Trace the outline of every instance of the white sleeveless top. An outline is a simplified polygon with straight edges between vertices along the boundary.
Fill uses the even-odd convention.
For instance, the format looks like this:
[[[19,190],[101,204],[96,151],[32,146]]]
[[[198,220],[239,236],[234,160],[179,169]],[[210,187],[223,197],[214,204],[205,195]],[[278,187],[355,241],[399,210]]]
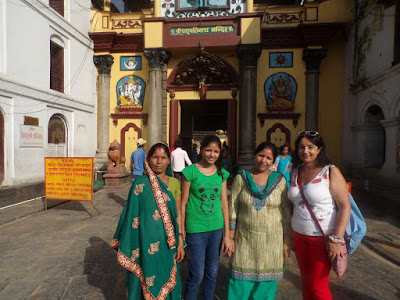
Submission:
[[[326,165],[311,182],[303,186],[304,194],[307,200],[326,235],[332,234],[336,226],[337,208],[335,201],[329,189],[329,170],[332,165]],[[322,234],[316,226],[312,218],[305,205],[298,186],[297,183],[298,169],[294,169],[292,174],[290,187],[288,191],[288,198],[294,205],[293,215],[291,221],[292,229],[296,232],[304,235],[313,236],[321,236]]]

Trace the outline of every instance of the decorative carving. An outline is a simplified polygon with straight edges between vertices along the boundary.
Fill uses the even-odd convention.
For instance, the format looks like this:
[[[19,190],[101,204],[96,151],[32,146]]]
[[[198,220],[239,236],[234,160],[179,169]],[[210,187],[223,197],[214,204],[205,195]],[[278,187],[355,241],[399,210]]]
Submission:
[[[242,67],[257,67],[257,61],[261,54],[261,44],[240,44],[237,49],[238,55],[239,60]]]
[[[112,19],[112,29],[128,29],[139,28],[143,28],[143,25],[141,20],[133,19]]]
[[[265,13],[263,17],[262,22],[268,24],[272,24],[293,23],[302,23],[303,21],[303,11],[298,12],[278,13]]]
[[[130,33],[118,34],[115,32],[97,32],[93,33],[89,33],[90,38],[94,41],[94,52],[100,52],[119,53],[126,52],[130,53],[135,52],[142,52],[144,45],[144,40],[143,33]]]
[[[303,57],[302,57],[306,64],[306,67],[307,71],[319,71],[321,62],[327,55],[327,49],[311,49],[305,48],[307,49],[303,49]]]
[[[275,119],[279,120],[280,119],[292,119],[293,121],[293,126],[297,128],[298,121],[301,115],[301,113],[296,113],[288,111],[269,111],[266,113],[260,113],[259,112],[258,117],[260,120],[260,126],[264,128],[265,120],[270,119]]]
[[[200,44],[200,51],[180,63],[176,71],[174,72],[171,85],[181,86],[188,85],[197,87],[196,89],[200,91],[200,95],[204,97],[207,89],[207,85],[216,84],[220,84],[224,85],[231,84],[237,84],[238,78],[236,71],[226,62],[222,59],[215,56],[203,50],[202,46]]]
[[[94,63],[98,70],[98,73],[101,74],[110,75],[111,71],[111,67],[113,63],[114,59],[115,58],[111,55],[107,54],[108,55],[94,55],[93,58]]]
[[[144,56],[148,59],[150,67],[150,69],[162,69],[165,64],[167,64],[170,57],[170,53],[164,48],[146,48],[148,49],[144,49]]]
[[[138,139],[142,137],[142,133],[140,128],[136,125],[133,123],[129,123],[124,127],[122,128],[120,132],[121,142],[121,150],[122,156],[125,156],[126,132],[128,132],[130,128],[133,128],[137,133],[137,135]],[[128,157],[130,154],[131,153],[127,153]],[[146,115],[147,117],[147,114]]]

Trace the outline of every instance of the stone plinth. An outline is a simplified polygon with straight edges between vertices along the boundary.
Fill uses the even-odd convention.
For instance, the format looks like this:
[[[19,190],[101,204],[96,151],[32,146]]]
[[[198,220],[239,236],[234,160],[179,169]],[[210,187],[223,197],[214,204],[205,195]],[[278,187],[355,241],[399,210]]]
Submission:
[[[103,175],[103,178],[105,182],[105,187],[119,187],[126,184],[130,184],[131,182],[131,174],[127,172],[123,173],[117,174],[110,174],[108,173]]]

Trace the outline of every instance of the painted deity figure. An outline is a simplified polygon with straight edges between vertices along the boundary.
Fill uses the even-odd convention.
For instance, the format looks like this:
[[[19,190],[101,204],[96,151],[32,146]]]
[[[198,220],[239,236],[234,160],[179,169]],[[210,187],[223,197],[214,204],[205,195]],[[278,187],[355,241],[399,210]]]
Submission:
[[[287,99],[291,96],[293,89],[291,82],[287,77],[286,81],[285,79],[281,77],[280,76],[276,82],[273,81],[270,87],[272,101],[274,105],[282,105],[284,106],[293,104],[291,100]]]

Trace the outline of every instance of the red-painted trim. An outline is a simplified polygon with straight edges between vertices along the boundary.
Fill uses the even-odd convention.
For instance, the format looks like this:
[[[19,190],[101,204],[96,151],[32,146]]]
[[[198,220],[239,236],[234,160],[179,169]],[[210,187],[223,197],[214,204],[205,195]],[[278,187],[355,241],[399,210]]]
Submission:
[[[290,130],[284,126],[284,125],[280,123],[276,123],[269,129],[268,130],[266,134],[266,140],[267,142],[271,142],[271,134],[277,130],[275,129],[279,129],[278,128],[283,132],[285,133],[286,141],[286,143],[290,145],[291,135]]]
[[[121,52],[143,52],[144,44],[144,38],[142,33],[132,34],[118,34],[115,32],[98,32],[94,33],[89,33],[90,38],[94,41],[94,52],[108,52],[112,53]]]
[[[125,157],[125,133],[130,130],[129,129],[133,127],[134,129],[138,134],[138,138],[141,138],[142,136],[141,130],[136,124],[132,123],[128,123],[125,127],[122,128],[120,132],[121,146],[121,156],[124,157]]]
[[[170,103],[170,117],[169,136],[169,143],[170,147],[173,147],[178,136],[178,118],[179,104],[179,100],[171,100]]]

